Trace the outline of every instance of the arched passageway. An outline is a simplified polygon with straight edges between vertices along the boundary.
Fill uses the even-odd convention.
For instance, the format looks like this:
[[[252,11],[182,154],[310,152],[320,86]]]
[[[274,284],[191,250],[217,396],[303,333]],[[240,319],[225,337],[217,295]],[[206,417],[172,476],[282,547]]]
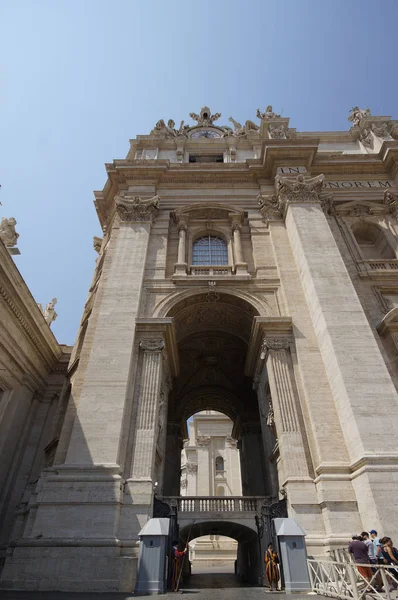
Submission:
[[[167,317],[173,317],[177,340],[180,368],[180,374],[174,382],[168,398],[167,439],[163,472],[158,474],[161,495],[168,497],[180,495],[181,452],[183,441],[188,437],[186,422],[192,414],[205,410],[214,410],[226,414],[234,423],[232,436],[238,443],[241,459],[242,491],[244,496],[277,497],[276,466],[268,461],[269,450],[276,444],[271,430],[262,428],[257,397],[253,388],[252,379],[245,376],[244,368],[253,319],[259,313],[253,305],[239,297],[210,289],[206,294],[202,292],[183,299],[170,308]]]
[[[236,565],[235,569],[236,583],[245,582],[254,585],[262,584],[262,562],[260,559],[260,550],[258,537],[253,520],[254,529],[244,524],[232,521],[208,521],[194,522],[185,526],[180,529],[180,545],[185,547],[191,541],[202,536],[226,536],[236,540],[238,544]],[[185,571],[185,576],[189,575],[189,564],[187,560]],[[195,573],[191,575],[194,577]]]

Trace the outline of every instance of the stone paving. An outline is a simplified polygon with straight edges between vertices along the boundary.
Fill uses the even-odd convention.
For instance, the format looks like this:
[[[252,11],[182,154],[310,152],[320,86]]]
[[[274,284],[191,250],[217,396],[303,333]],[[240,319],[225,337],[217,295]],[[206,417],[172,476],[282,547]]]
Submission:
[[[253,587],[246,584],[241,584],[228,568],[213,568],[209,567],[203,570],[197,569],[182,587],[178,593],[169,593],[160,597],[165,600],[175,600],[182,595],[193,600],[259,600],[265,597],[269,600],[277,600],[284,596],[284,592],[271,593],[261,587]],[[129,594],[68,593],[52,592],[10,592],[0,592],[0,600],[128,600],[137,597]],[[309,600],[308,594],[294,594],[294,600]]]

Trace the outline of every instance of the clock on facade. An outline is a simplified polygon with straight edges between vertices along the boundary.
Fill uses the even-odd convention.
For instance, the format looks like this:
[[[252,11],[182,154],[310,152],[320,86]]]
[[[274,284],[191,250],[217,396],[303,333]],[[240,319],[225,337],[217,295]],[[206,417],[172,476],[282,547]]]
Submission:
[[[196,131],[192,133],[191,138],[209,138],[213,139],[222,137],[220,133],[214,130],[199,130],[201,131]]]

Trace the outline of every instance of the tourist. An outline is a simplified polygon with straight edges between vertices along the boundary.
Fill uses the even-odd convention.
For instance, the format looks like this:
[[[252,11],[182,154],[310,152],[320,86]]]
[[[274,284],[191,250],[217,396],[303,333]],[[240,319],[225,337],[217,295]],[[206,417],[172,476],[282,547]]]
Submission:
[[[354,560],[357,565],[357,569],[359,573],[362,577],[368,581],[372,578],[372,572],[371,567],[365,565],[370,565],[368,550],[367,546],[362,540],[360,536],[352,535],[352,541],[349,543],[348,550],[354,557]]]
[[[264,560],[266,567],[266,578],[268,582],[270,587],[270,591],[272,591],[275,586],[275,592],[278,588],[279,576],[279,558],[277,552],[273,550],[273,546],[272,543],[269,543],[266,551],[264,556]]]
[[[392,538],[386,536],[380,539],[380,544],[382,548],[381,555],[382,553],[384,564],[394,565],[398,565],[398,551],[393,545]],[[389,579],[391,583],[390,591],[397,589],[398,575],[398,569],[388,569]]]
[[[375,564],[376,563],[376,559],[375,550],[373,542],[370,538],[369,534],[365,531],[361,533],[362,542],[363,541],[367,547],[369,559],[371,564]]]
[[[381,552],[382,548],[381,547],[379,538],[376,530],[373,529],[369,531],[370,537],[372,541],[374,546],[374,550],[376,561],[377,562],[383,562],[383,558]]]

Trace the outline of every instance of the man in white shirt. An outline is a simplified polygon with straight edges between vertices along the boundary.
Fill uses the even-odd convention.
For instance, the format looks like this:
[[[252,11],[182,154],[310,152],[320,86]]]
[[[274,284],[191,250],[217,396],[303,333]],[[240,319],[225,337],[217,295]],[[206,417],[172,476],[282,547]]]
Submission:
[[[374,546],[373,542],[370,538],[368,532],[362,532],[361,535],[362,540],[365,544],[367,548],[369,559],[372,564],[375,564],[376,562],[375,546]]]
[[[376,563],[381,556],[382,559],[381,550],[382,552],[382,547],[381,547],[379,538],[377,535],[377,531],[373,529],[369,531],[370,537],[374,547],[375,561]]]

